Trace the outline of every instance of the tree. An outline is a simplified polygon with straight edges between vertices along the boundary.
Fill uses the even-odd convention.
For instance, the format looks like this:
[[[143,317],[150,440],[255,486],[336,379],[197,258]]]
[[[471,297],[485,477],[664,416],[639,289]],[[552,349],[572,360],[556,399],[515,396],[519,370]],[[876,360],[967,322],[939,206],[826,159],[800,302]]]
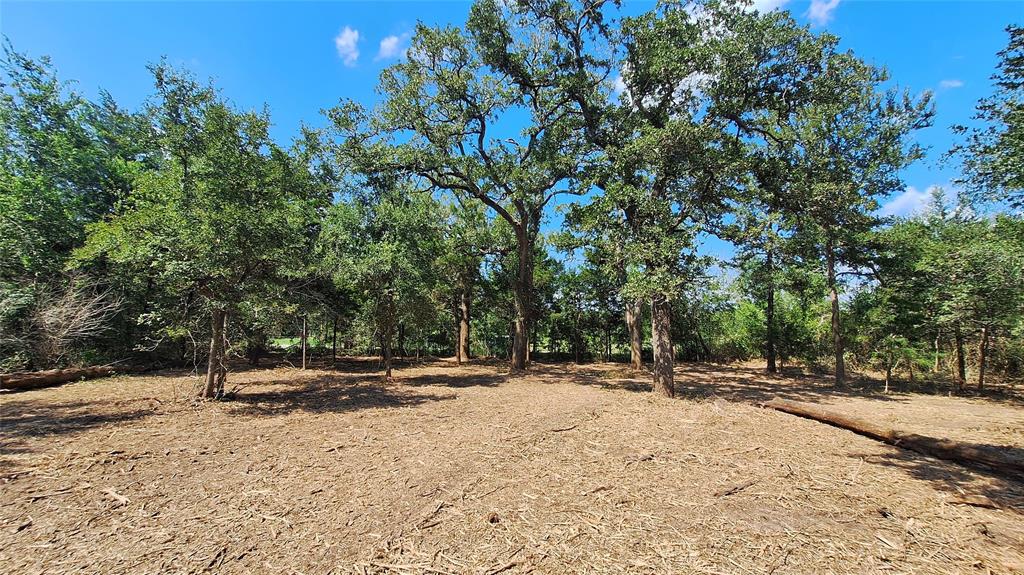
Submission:
[[[948,155],[960,158],[963,175],[956,181],[973,194],[978,201],[1004,201],[1016,209],[1024,209],[1024,28],[1012,25],[1006,28],[1009,38],[1008,46],[998,53],[1000,60],[997,73],[992,76],[995,86],[995,94],[979,101],[973,119],[981,125],[973,127],[954,126],[954,132],[964,138],[963,142],[953,147]]]
[[[107,302],[126,302],[119,290],[108,289],[99,279],[64,273],[69,256],[84,241],[86,225],[110,213],[118,194],[126,188],[125,165],[129,162],[148,163],[152,159],[151,130],[141,115],[123,112],[105,92],[96,105],[74,91],[72,84],[59,80],[48,58],[32,59],[14,51],[8,42],[0,68],[0,216],[0,353],[5,367],[49,367],[68,360],[69,344],[81,345],[110,330],[119,314],[109,312],[114,308],[97,304],[86,292],[108,293]],[[102,330],[72,330],[81,337],[61,338],[62,345],[41,345],[43,341],[54,341],[54,319],[62,317],[70,310],[104,309]]]
[[[447,207],[443,243],[433,265],[442,270],[453,280],[439,286],[452,304],[456,323],[455,350],[456,361],[460,365],[470,359],[471,352],[470,337],[473,302],[481,276],[481,267],[484,257],[499,250],[482,204],[478,202],[456,202]]]
[[[979,334],[977,359],[978,371],[977,386],[979,390],[984,386],[989,348],[993,337],[1009,333],[1024,312],[1024,235],[1024,226],[1020,219],[998,216],[994,222],[983,220],[967,221],[945,235],[945,242],[932,247],[922,266],[928,272],[941,296],[937,309],[939,321],[954,326],[956,335],[958,380],[963,386],[965,358],[962,348],[961,329],[966,328]]]
[[[729,2],[665,2],[647,14],[623,20],[624,59],[618,63],[625,88],[615,104],[608,104],[602,92],[582,89],[586,77],[607,75],[606,63],[593,60],[584,48],[586,35],[605,31],[597,17],[592,26],[554,25],[568,39],[561,44],[572,48],[567,94],[575,100],[585,121],[587,138],[603,152],[591,171],[593,184],[602,190],[602,196],[588,208],[593,214],[580,217],[591,225],[611,230],[627,261],[627,295],[651,299],[654,390],[670,397],[673,393],[672,299],[702,272],[695,244],[701,232],[713,232],[747,178],[747,161],[753,146],[771,134],[767,124],[800,104],[805,94],[803,84],[830,43],[797,26],[788,16],[777,13],[763,15],[746,11],[745,6]],[[553,22],[574,22],[554,7],[545,16]],[[577,12],[589,15],[589,7]]]
[[[164,155],[157,169],[132,166],[130,192],[122,198],[114,215],[90,227],[88,242],[78,255],[81,262],[101,259],[142,273],[151,269],[162,288],[182,296],[197,294],[210,314],[211,339],[206,380],[198,395],[205,397],[221,397],[226,379],[226,328],[233,305],[268,284],[281,281],[302,267],[302,260],[309,252],[308,224],[324,194],[307,165],[272,142],[268,134],[269,119],[266,113],[237,112],[210,87],[199,85],[187,75],[161,64],[152,68],[156,80],[157,98],[151,110],[160,130],[159,146]]]
[[[786,173],[777,162],[756,158],[750,184],[737,208],[733,222],[724,226],[724,234],[738,247],[734,262],[740,270],[742,282],[751,298],[764,304],[764,334],[763,355],[766,360],[766,370],[770,375],[778,372],[778,361],[779,333],[776,315],[776,302],[782,269],[790,257],[784,229],[781,229]]]
[[[422,178],[432,189],[450,191],[465,200],[479,201],[509,225],[514,234],[518,267],[513,286],[515,310],[512,370],[526,369],[533,279],[533,254],[545,208],[556,196],[575,192],[571,186],[583,148],[569,102],[559,99],[549,81],[555,62],[549,53],[536,49],[530,38],[531,22],[506,18],[495,0],[481,0],[472,6],[466,30],[418,26],[405,61],[386,69],[381,76],[380,90],[384,100],[372,119],[353,103],[332,110],[331,116],[353,155],[375,155],[379,171],[397,170]],[[505,58],[504,48],[532,51],[512,66]]]
[[[392,378],[392,362],[396,337],[405,326],[429,325],[437,314],[433,292],[437,279],[435,266],[430,265],[442,242],[440,224],[443,220],[441,206],[427,194],[414,192],[404,183],[397,182],[391,187],[368,187],[354,193],[350,202],[335,203],[328,212],[318,250],[331,275],[340,286],[346,286],[361,296],[363,321],[372,328],[372,338],[379,342],[386,378]]]
[[[880,221],[874,213],[878,206],[877,198],[901,187],[900,170],[921,156],[921,148],[910,140],[911,133],[930,124],[933,113],[928,93],[917,99],[895,90],[882,91],[881,85],[889,79],[886,72],[862,62],[851,54],[831,52],[822,55],[821,72],[810,81],[811,104],[800,108],[787,118],[781,130],[782,153],[789,156],[788,163],[796,174],[787,209],[787,216],[806,257],[822,263],[829,291],[836,386],[845,386],[845,367],[839,292],[841,265],[854,271],[866,264],[868,234]]]

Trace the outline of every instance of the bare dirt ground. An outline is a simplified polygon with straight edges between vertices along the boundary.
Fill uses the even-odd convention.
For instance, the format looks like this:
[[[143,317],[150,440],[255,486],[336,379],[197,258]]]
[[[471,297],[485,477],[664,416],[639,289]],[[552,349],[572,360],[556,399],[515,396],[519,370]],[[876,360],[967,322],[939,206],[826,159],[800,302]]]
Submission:
[[[195,378],[172,373],[103,379],[0,397],[0,573],[556,573],[1024,573],[1024,482],[921,456],[815,422],[756,407],[757,402],[775,396],[830,404],[832,408],[914,432],[995,446],[1024,457],[1024,403],[1011,396],[986,399],[833,390],[821,379],[810,377],[767,378],[754,368],[683,364],[676,369],[683,396],[672,401],[647,394],[647,379],[614,365],[536,365],[527,376],[509,378],[498,365],[440,362],[399,368],[395,382],[383,383],[374,362],[351,362],[334,369],[274,369],[231,373],[229,387],[240,386],[232,400],[197,404],[187,399]],[[980,494],[1003,507],[990,510],[956,502]]]

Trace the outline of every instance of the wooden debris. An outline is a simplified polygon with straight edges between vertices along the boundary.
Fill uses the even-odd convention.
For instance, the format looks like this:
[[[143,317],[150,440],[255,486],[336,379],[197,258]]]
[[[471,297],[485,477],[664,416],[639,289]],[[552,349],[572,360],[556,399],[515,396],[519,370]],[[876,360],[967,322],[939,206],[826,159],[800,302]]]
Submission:
[[[103,493],[107,495],[112,499],[116,501],[119,506],[129,505],[130,499],[118,493],[112,488],[107,488],[102,490],[102,494]]]
[[[27,390],[55,386],[74,381],[104,377],[113,375],[118,371],[125,371],[124,369],[118,370],[111,366],[96,366],[92,367],[61,369],[33,372],[19,372],[0,375],[0,390]]]
[[[793,417],[784,417],[739,401],[716,408],[709,400],[652,401],[646,393],[588,385],[607,366],[537,364],[514,385],[476,385],[494,381],[495,366],[468,364],[457,372],[441,361],[401,370],[409,384],[382,385],[368,362],[350,370],[240,370],[232,375],[243,388],[236,401],[191,405],[184,396],[196,377],[186,371],[0,396],[0,573],[316,573],[330,570],[338,575],[707,573],[891,573],[1016,572],[1004,566],[1024,563],[1020,527],[1020,484],[967,473],[953,475],[956,487],[996,499],[1007,511],[952,504],[948,466],[913,456],[884,467],[867,463],[897,450]],[[918,434],[962,427],[983,415],[991,425],[952,438],[1024,446],[1018,407],[976,400],[914,396],[890,405]],[[764,393],[760,371],[690,365],[676,373],[681,383]],[[789,385],[828,389],[829,382],[780,380],[778,392],[799,396]],[[154,397],[164,402],[159,415],[148,409]],[[858,399],[865,414],[878,404]],[[550,432],[577,423],[574,432]],[[105,487],[131,502],[123,505]],[[705,383],[689,377],[697,368]],[[13,534],[30,516],[34,523]],[[758,483],[735,490],[754,477]]]
[[[739,492],[757,483],[757,479],[752,479],[736,485],[716,491],[714,494],[717,497],[725,497]]]

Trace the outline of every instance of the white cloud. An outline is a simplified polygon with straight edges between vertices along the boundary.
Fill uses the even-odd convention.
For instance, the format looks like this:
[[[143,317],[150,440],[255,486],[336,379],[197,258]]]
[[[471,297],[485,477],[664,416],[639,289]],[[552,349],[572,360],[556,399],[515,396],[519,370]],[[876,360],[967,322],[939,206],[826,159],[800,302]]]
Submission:
[[[962,80],[956,79],[946,79],[939,82],[939,87],[943,89],[953,89],[962,87],[964,84]]]
[[[880,207],[879,214],[885,216],[908,216],[921,211],[930,198],[930,194],[926,191],[921,191],[913,186],[908,186],[905,191],[890,200]]]
[[[834,11],[838,6],[841,0],[812,0],[806,15],[811,22],[819,26],[823,26],[832,20]]]
[[[761,13],[766,13],[780,8],[787,4],[790,0],[753,0],[751,7]]]
[[[360,53],[358,47],[358,42],[360,38],[360,34],[358,30],[345,26],[334,39],[338,55],[346,66],[352,67],[356,65]]]
[[[907,217],[924,213],[930,206],[934,192],[939,189],[943,189],[946,204],[956,204],[956,195],[950,188],[931,184],[926,190],[922,191],[913,186],[909,186],[901,193],[891,199],[880,207],[878,214],[882,216],[888,216]]]
[[[616,75],[612,83],[613,92],[616,96],[620,95],[626,91],[627,87],[621,75]]]
[[[406,33],[399,35],[390,35],[384,38],[380,41],[378,53],[375,60],[389,59],[397,57],[402,57],[407,52],[408,48],[403,46],[410,37],[410,34]]]

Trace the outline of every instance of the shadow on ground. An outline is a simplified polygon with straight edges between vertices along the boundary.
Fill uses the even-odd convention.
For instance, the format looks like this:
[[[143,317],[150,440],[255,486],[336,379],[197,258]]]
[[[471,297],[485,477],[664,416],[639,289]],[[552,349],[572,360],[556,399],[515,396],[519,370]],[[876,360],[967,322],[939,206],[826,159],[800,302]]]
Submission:
[[[410,376],[403,376],[399,374],[396,378],[396,383],[413,387],[434,386],[457,388],[478,387],[494,387],[509,380],[509,375],[497,373],[492,374],[470,373],[460,373],[456,372],[449,374],[430,374]]]
[[[42,400],[31,400],[8,405],[0,409],[0,443],[14,438],[35,437],[45,437],[71,434],[91,428],[111,424],[130,422],[150,416],[155,413],[155,407],[138,407],[126,410],[96,412],[94,402],[85,401],[58,403]]]
[[[893,448],[889,453],[881,455],[877,454],[849,454],[855,458],[861,458],[867,463],[900,469],[912,477],[932,483],[937,489],[951,494],[955,499],[965,492],[986,497],[1002,508],[1024,515],[1024,482],[1005,471],[1000,471],[978,465],[969,467],[940,461],[905,449]],[[997,446],[975,443],[968,443],[971,448],[989,451],[996,451],[1019,462],[1024,462],[1024,449],[1010,446]]]
[[[271,416],[288,414],[294,412],[321,413],[337,413],[364,409],[409,407],[432,401],[450,400],[457,396],[450,394],[436,394],[416,392],[398,383],[387,383],[375,372],[351,375],[322,375],[310,379],[261,382],[243,386],[225,401],[229,414]]]
[[[798,368],[787,368],[782,374],[770,375],[760,368],[702,363],[677,363],[675,371],[677,397],[696,400],[717,397],[732,401],[760,403],[776,397],[789,400],[815,402],[839,398],[868,398],[881,401],[907,402],[918,396],[944,396],[950,392],[947,385],[922,385],[911,388],[905,385],[892,386],[889,393],[884,393],[881,382],[865,377],[853,378],[845,388],[836,388],[829,376],[803,372]],[[646,370],[634,371],[624,365],[611,367],[607,364],[580,365],[571,373],[565,373],[560,366],[553,364],[535,364],[543,379],[555,376],[559,379],[607,389],[621,389],[646,392],[651,390],[650,372]],[[988,401],[1013,405],[1024,405],[1024,395],[1008,389],[990,389],[980,393],[969,389],[963,393],[963,397],[975,397]]]

